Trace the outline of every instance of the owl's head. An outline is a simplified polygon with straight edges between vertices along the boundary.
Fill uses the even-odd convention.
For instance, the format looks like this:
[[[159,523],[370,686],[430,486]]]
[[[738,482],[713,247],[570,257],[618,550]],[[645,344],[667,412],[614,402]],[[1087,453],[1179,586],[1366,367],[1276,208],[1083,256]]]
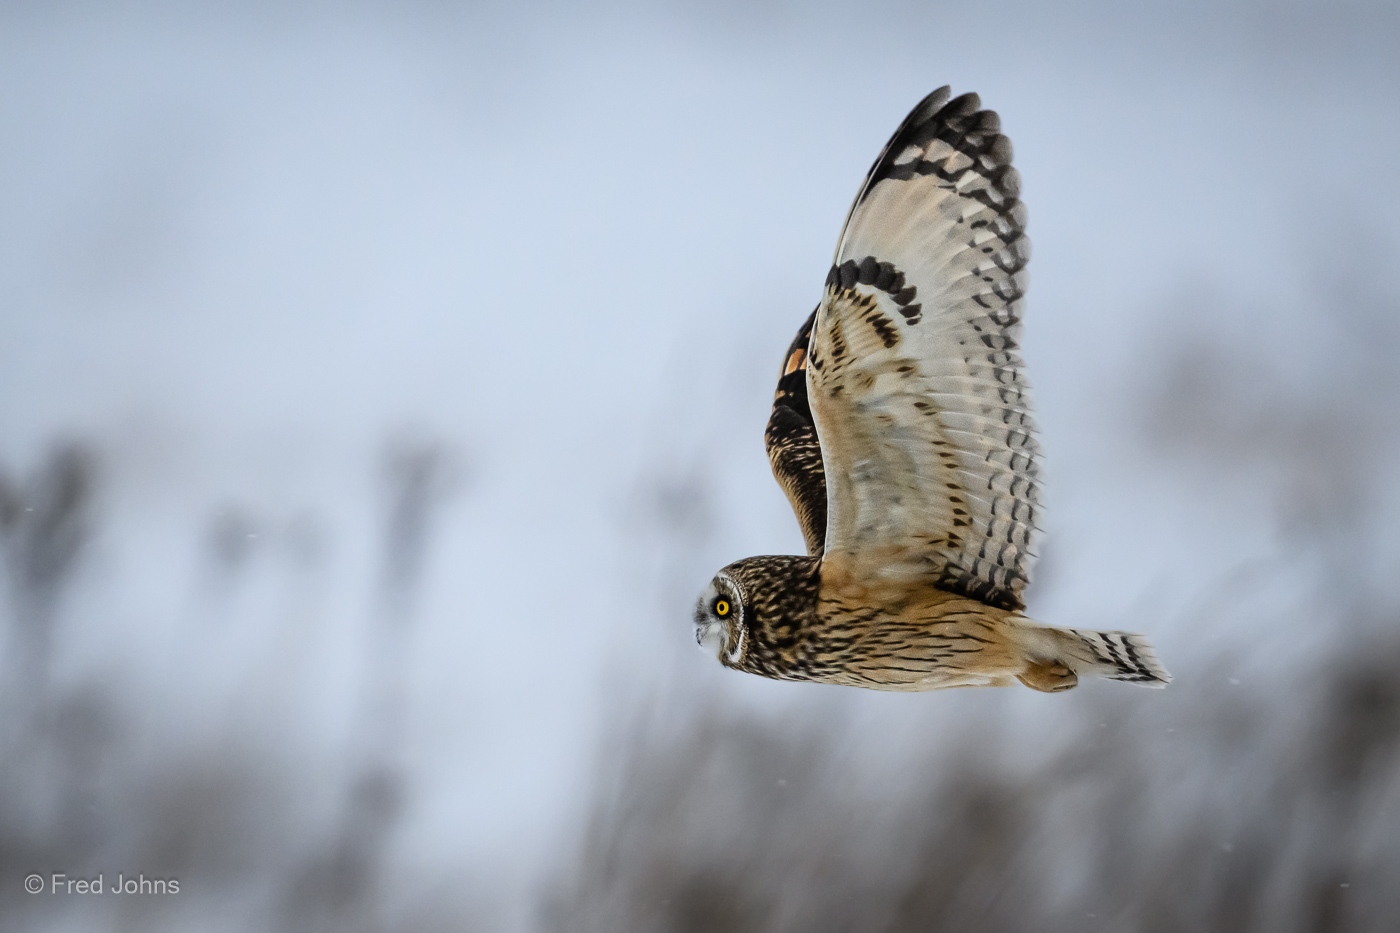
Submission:
[[[747,629],[744,618],[744,591],[741,583],[728,573],[726,568],[716,575],[698,600],[695,611],[695,633],[697,642],[705,652],[715,657],[728,666],[740,666],[747,644]]]
[[[695,611],[696,641],[710,654],[717,657],[725,666],[775,677],[785,676],[795,652],[801,654],[804,636],[813,629],[820,581],[819,558],[790,556],[751,557],[728,565],[719,571],[699,599]]]

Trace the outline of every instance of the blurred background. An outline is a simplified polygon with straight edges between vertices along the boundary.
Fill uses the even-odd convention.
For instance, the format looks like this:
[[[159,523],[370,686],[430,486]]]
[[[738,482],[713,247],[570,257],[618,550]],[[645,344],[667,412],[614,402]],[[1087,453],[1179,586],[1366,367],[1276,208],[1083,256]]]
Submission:
[[[5,930],[724,931],[1392,931],[1400,906],[1400,372],[1400,17],[1391,3],[969,4],[375,4],[86,4],[0,5],[0,912]],[[1094,681],[1062,697],[998,690],[899,695],[769,682],[724,670],[692,643],[692,600],[719,566],[745,555],[801,552],[800,533],[766,464],[761,435],[784,347],[817,299],[848,202],[878,149],[914,102],[941,84],[979,92],[1015,143],[1035,250],[1024,342],[1046,454],[1050,511],[1030,614],[1051,623],[1148,632],[1177,682],[1164,692]],[[24,876],[177,879],[179,894],[26,894]]]

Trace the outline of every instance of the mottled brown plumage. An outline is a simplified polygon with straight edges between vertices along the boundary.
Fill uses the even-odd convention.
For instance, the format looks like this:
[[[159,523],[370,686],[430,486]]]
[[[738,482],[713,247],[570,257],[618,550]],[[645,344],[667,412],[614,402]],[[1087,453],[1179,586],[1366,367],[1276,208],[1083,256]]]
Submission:
[[[772,677],[898,690],[1021,683],[1046,693],[1069,689],[1085,674],[1160,686],[1170,680],[1140,635],[1045,627],[1020,614],[1034,559],[1039,509],[1039,451],[1018,346],[1029,247],[1011,148],[994,113],[980,110],[975,94],[950,99],[947,87],[923,100],[900,126],[871,169],[848,215],[821,302],[786,353],[765,441],[774,474],[794,508],[809,556],[754,557],[720,570],[696,606],[696,638],[732,668]]]
[[[815,310],[799,330],[785,355],[771,414],[765,433],[765,444],[774,475],[790,502],[802,531],[809,555],[818,557],[822,553],[827,520],[827,497],[821,449],[808,400],[807,385],[807,352],[816,315]]]

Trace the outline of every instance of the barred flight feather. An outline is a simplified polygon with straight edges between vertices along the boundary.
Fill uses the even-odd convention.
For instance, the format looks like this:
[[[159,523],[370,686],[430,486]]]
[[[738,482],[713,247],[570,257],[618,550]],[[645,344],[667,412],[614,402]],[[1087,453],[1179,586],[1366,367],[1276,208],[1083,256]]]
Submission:
[[[848,216],[814,328],[808,374],[810,403],[822,448],[830,498],[825,556],[843,575],[914,577],[1003,608],[1018,608],[1036,556],[1040,454],[1017,346],[1029,248],[1010,142],[999,133],[999,119],[970,94],[950,100],[946,87],[927,97],[896,132],[872,168]]]

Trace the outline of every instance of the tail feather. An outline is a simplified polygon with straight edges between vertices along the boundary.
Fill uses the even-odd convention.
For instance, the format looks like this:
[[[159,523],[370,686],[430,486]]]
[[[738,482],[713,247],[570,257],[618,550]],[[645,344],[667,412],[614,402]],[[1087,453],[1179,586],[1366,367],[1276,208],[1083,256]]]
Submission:
[[[1107,632],[1071,629],[1066,633],[1078,642],[1067,639],[1067,652],[1072,655],[1068,665],[1077,672],[1094,674],[1111,679],[1136,683],[1144,686],[1162,688],[1171,682],[1171,676],[1158,660],[1152,647],[1144,636],[1120,631]],[[1080,667],[1075,661],[1090,666],[1087,670]]]
[[[1027,650],[1036,661],[1062,664],[1079,676],[1093,676],[1135,683],[1146,687],[1163,688],[1172,681],[1172,677],[1159,661],[1147,639],[1142,635],[1118,631],[1096,631],[1028,625],[1023,629]]]

